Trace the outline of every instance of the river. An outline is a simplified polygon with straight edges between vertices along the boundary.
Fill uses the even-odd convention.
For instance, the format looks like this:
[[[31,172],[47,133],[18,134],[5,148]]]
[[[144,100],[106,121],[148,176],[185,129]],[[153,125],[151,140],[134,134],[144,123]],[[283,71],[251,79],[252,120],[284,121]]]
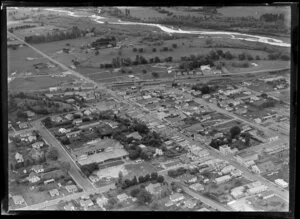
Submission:
[[[106,22],[110,24],[127,25],[140,25],[156,27],[167,33],[171,34],[173,33],[188,34],[199,35],[199,37],[201,37],[200,35],[222,35],[229,36],[231,39],[249,41],[254,42],[258,42],[271,45],[283,47],[291,47],[291,44],[289,43],[284,42],[281,40],[269,37],[249,34],[239,33],[240,32],[220,31],[209,31],[183,30],[179,28],[177,29],[168,27],[164,25],[152,23],[133,22],[127,21],[117,20],[116,22],[114,21],[109,21],[109,19],[101,16],[95,15],[79,15],[78,13],[63,9],[53,8],[48,8],[44,10],[65,13],[70,16],[75,17],[88,17],[92,19],[94,21],[100,24],[104,24]]]

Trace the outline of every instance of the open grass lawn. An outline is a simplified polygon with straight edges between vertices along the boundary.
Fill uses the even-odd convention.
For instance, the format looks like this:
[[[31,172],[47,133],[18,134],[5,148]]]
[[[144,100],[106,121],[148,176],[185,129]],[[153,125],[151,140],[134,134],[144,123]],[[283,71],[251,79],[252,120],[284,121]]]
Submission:
[[[155,172],[157,171],[151,166],[153,165],[146,163],[148,162],[142,162],[144,163],[133,164],[129,164],[125,165],[126,170],[128,171],[128,175],[126,175],[126,178],[131,179],[135,176],[144,176],[148,174],[152,174],[150,173]]]
[[[239,68],[233,67],[227,62],[228,63],[226,66],[227,70],[232,73],[253,72],[251,71],[254,71],[271,70],[283,68],[287,68],[290,66],[290,62],[288,61],[284,61],[278,60],[274,61],[264,60],[256,61],[258,60],[252,60],[254,61],[249,61],[250,65],[248,68]],[[251,63],[253,63],[257,64],[257,66],[251,65]]]
[[[22,78],[17,78],[12,81],[8,86],[9,91],[29,91],[41,89],[47,89],[50,87],[54,87],[62,85],[62,84],[67,82],[71,83],[74,79],[74,77],[72,76],[60,77],[56,77],[44,76],[46,77],[42,77]]]
[[[284,200],[277,196],[274,196],[267,199],[263,200],[262,200],[255,197],[251,197],[246,199],[246,200],[250,201],[252,206],[256,209],[266,211],[287,211],[289,207],[288,203],[284,201]]]

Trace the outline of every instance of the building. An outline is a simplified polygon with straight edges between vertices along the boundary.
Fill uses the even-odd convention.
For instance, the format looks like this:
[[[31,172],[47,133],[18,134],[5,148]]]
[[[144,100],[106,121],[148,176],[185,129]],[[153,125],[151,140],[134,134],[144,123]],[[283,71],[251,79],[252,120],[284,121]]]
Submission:
[[[34,117],[35,115],[35,113],[29,110],[24,112],[26,113],[28,117]]]
[[[59,88],[57,87],[51,87],[50,86],[49,91],[52,92],[58,91]]]
[[[196,183],[189,186],[189,187],[194,190],[197,191],[203,191],[204,189],[203,185],[199,183]]]
[[[278,185],[284,188],[288,187],[288,183],[286,182],[282,179],[276,179],[274,182]]]
[[[123,202],[127,200],[128,198],[129,200],[129,196],[125,193],[124,193],[117,195],[117,199],[121,202]]]
[[[262,192],[259,194],[259,198],[260,197],[263,199],[268,199],[276,195],[272,192],[273,191],[267,190]]]
[[[49,191],[49,193],[51,197],[58,196],[59,196],[59,192],[58,189],[53,189]]]
[[[210,210],[204,207],[197,210],[198,211],[210,211]]]
[[[73,118],[73,114],[69,114],[71,113],[68,114],[63,117],[68,120],[72,120]]]
[[[101,197],[97,197],[96,202],[98,205],[98,206],[102,207],[108,203],[108,199],[104,196],[102,195]]]
[[[222,174],[226,174],[231,173],[234,169],[235,171],[235,167],[231,165],[227,165],[229,166],[224,167],[221,171]]]
[[[219,151],[223,154],[225,155],[229,154],[233,154],[237,152],[239,150],[236,148],[232,149],[227,145],[223,145],[219,147]]]
[[[17,152],[15,155],[15,161],[16,159],[17,163],[21,163],[25,161],[24,160],[23,156],[19,153]]]
[[[36,165],[34,166],[30,169],[36,173],[40,173],[44,172],[44,170],[43,165]]]
[[[242,197],[243,196],[244,196],[245,187],[243,186],[238,186],[240,187],[236,187],[232,189],[231,190],[230,194],[236,199],[238,199]]]
[[[72,124],[78,125],[82,123],[83,122],[82,119],[76,119],[74,120],[73,120]]]
[[[264,191],[268,189],[268,187],[264,185],[260,185],[252,188],[250,188],[246,191],[250,194],[256,194]]]
[[[20,205],[25,204],[25,200],[24,200],[23,196],[19,195],[16,195],[12,196],[13,201],[15,205]]]
[[[274,171],[275,167],[274,163],[270,160],[262,163],[257,164],[257,168],[258,168],[260,174],[264,174],[265,173]]]
[[[231,177],[230,175],[226,175],[222,176],[217,178],[216,177],[214,181],[218,184],[220,184],[228,181],[232,178]]]
[[[238,162],[243,165],[249,161],[253,161],[258,160],[258,154],[256,152],[250,151],[244,151],[237,153],[235,156],[235,157],[237,161]]]
[[[64,210],[68,211],[72,211],[76,210],[75,206],[70,202],[68,204],[64,206]]]
[[[184,195],[179,193],[175,193],[171,195],[170,195],[169,199],[171,200],[169,201],[176,202],[177,202],[185,199]]]
[[[34,172],[31,172],[27,178],[29,182],[34,183],[35,183],[39,181],[40,181],[40,177]]]
[[[69,138],[78,136],[81,132],[81,130],[77,130],[77,131],[67,133],[66,136],[67,137]]]
[[[197,182],[197,176],[189,175],[187,176],[186,176],[184,181],[187,183],[193,183]]]
[[[94,205],[93,201],[90,199],[86,199],[88,200],[80,200],[80,206],[86,209],[86,208],[90,207]]]
[[[66,190],[70,193],[73,192],[77,192],[78,190],[77,186],[73,184],[71,185],[67,185],[65,186]]]
[[[184,207],[190,208],[190,209],[194,208],[197,204],[197,201],[196,200],[188,199],[189,200],[185,200],[184,203]]]
[[[28,128],[28,124],[24,122],[22,123],[20,123],[19,126],[20,129],[24,129]]]
[[[156,195],[161,193],[162,189],[161,185],[159,184],[161,183],[156,183],[154,184],[150,183],[146,188],[145,186],[146,191],[147,191],[152,194],[155,194]]]
[[[44,143],[45,142],[40,141],[38,142],[36,142],[32,144],[32,148],[39,149],[42,147],[43,147]]]
[[[51,119],[52,122],[59,123],[63,121],[62,117],[58,116],[52,116]]]

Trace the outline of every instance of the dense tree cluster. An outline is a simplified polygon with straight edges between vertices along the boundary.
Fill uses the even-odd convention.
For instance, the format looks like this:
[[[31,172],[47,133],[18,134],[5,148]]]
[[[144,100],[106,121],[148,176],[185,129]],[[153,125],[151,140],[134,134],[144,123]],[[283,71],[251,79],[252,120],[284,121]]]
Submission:
[[[219,86],[215,85],[210,86],[206,84],[199,83],[194,85],[193,85],[191,89],[197,91],[201,91],[203,95],[204,94],[209,94],[214,92],[219,88],[217,87]]]
[[[66,32],[64,31],[59,31],[51,33],[48,32],[46,35],[41,35],[25,36],[24,40],[28,43],[33,43],[33,44],[49,42],[64,40],[69,39],[74,39],[80,37],[83,33],[77,26],[73,26],[71,30]]]
[[[285,17],[283,13],[277,14],[269,13],[265,13],[267,14],[263,14],[260,16],[260,20],[267,22],[270,22],[283,21],[281,22],[285,21]]]

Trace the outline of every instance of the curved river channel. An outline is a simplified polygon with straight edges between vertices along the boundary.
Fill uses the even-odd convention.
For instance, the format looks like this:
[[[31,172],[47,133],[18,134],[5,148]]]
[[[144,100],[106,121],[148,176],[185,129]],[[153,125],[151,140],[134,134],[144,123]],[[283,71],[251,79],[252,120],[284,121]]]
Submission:
[[[263,36],[246,34],[236,32],[218,31],[197,31],[176,29],[172,28],[159,24],[150,23],[134,22],[130,22],[118,20],[117,22],[111,22],[113,21],[106,22],[110,24],[129,25],[140,25],[156,27],[167,33],[171,34],[174,33],[188,34],[201,35],[226,35],[230,37],[233,39],[257,42],[263,43],[276,46],[286,47],[290,47],[292,45],[289,43],[284,42],[281,40],[277,39]],[[107,20],[107,18],[101,16],[95,15],[89,15],[91,16],[84,15],[80,15],[75,12],[69,11],[68,10],[50,8],[45,10],[64,13],[68,13],[66,14],[73,17],[89,17],[94,21],[100,24],[104,24],[105,20]]]

